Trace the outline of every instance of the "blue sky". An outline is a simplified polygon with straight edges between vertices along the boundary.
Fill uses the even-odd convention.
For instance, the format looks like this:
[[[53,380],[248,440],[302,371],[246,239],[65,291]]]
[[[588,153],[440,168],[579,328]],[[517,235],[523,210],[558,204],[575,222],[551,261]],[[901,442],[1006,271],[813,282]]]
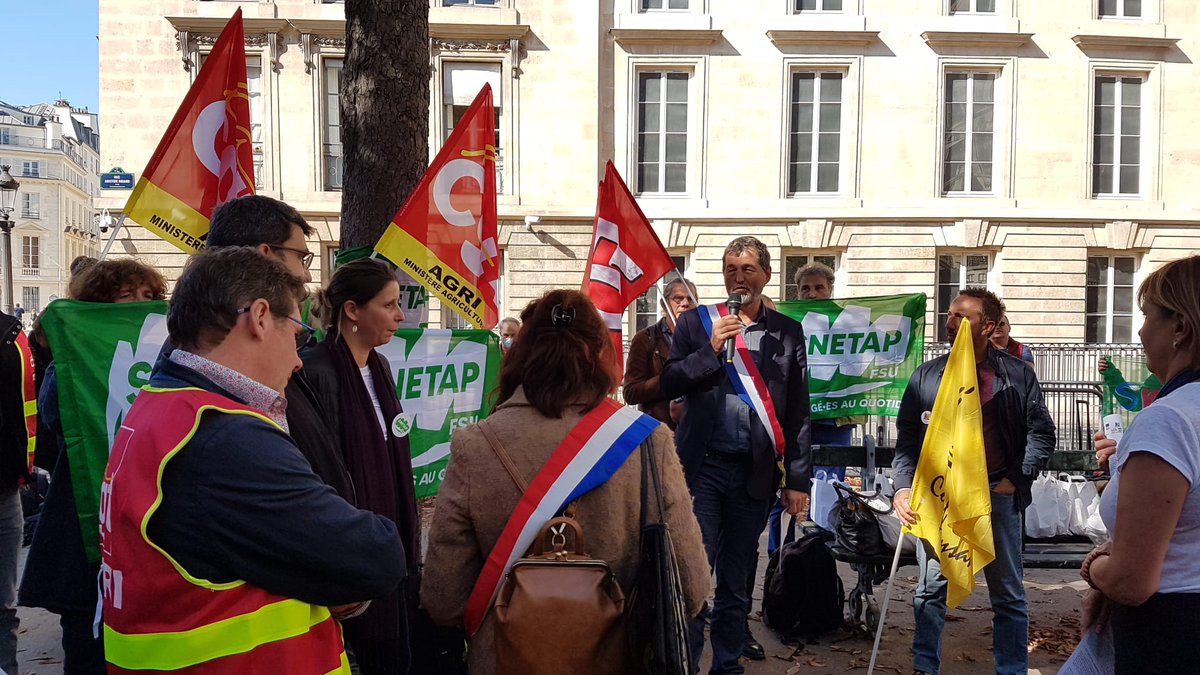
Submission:
[[[11,104],[24,105],[39,103],[53,103],[60,95],[76,107],[86,106],[94,112],[98,109],[98,0],[34,0],[30,1],[0,0],[0,21],[5,27],[0,40],[5,66],[0,77],[0,98]]]

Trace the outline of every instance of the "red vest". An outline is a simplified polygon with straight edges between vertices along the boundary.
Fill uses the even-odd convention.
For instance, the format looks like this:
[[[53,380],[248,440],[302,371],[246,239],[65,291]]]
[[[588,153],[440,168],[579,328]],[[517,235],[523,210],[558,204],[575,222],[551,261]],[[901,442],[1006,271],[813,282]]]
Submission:
[[[38,393],[35,386],[35,369],[34,362],[27,336],[23,331],[19,331],[15,343],[21,359],[22,374],[21,387],[23,406],[23,412],[27,431],[26,458],[26,471],[32,474],[36,444],[37,424],[37,397]]]
[[[168,671],[202,674],[230,673],[349,674],[340,628],[328,609],[272,594],[241,581],[215,583],[194,577],[148,537],[148,524],[163,497],[160,481],[167,464],[192,438],[204,413],[250,415],[275,424],[258,412],[222,396],[198,389],[156,390],[147,388],[140,393],[116,436],[102,486],[100,521],[101,532],[104,638],[109,673]]]

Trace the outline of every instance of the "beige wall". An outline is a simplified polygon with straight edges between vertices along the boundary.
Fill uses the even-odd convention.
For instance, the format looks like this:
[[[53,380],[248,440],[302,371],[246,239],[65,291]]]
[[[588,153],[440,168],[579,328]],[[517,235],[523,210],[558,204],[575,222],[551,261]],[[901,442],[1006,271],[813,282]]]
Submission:
[[[688,188],[685,195],[641,195],[641,205],[672,254],[687,256],[687,269],[707,301],[725,297],[718,266],[721,249],[736,235],[757,234],[777,258],[773,295],[782,295],[781,256],[819,249],[840,255],[839,290],[846,296],[920,291],[934,295],[938,253],[980,251],[993,255],[992,283],[1009,305],[1015,337],[1030,340],[1083,340],[1086,260],[1089,255],[1133,255],[1140,259],[1138,278],[1164,261],[1200,251],[1196,188],[1200,181],[1200,140],[1193,111],[1200,109],[1200,11],[1192,0],[1144,1],[1144,20],[1096,20],[1094,3],[998,0],[994,16],[946,16],[945,0],[845,0],[846,12],[834,15],[787,15],[787,0],[692,1],[692,12],[637,14],[635,0],[584,3],[502,0],[502,8],[433,8],[430,20],[455,36],[495,42],[526,25],[518,51],[435,53],[434,68],[448,58],[502,58],[507,193],[500,198],[505,265],[504,312],[512,315],[548,287],[579,285],[587,252],[597,181],[607,158],[634,184],[635,75],[639,68],[686,68],[693,74],[689,85]],[[337,44],[321,45],[313,73],[306,73],[300,28],[319,18],[336,33],[342,7],[303,0],[234,3],[187,0],[100,0],[103,166],[143,167],[190,82],[171,22],[163,17],[226,16],[235,8],[278,28],[278,68],[266,70],[266,193],[290,201],[314,221],[324,246],[336,245],[339,196],[321,185],[320,56],[338,54]],[[998,73],[993,194],[946,197],[940,191],[942,84],[946,68],[983,68]],[[787,197],[788,72],[800,67],[843,71],[839,193]],[[1093,198],[1091,189],[1093,77],[1109,72],[1143,74],[1142,194],[1129,198]],[[184,259],[169,247],[136,227],[123,231],[115,251],[148,258],[173,278]],[[100,204],[118,211],[127,193],[105,192]],[[431,114],[435,138],[441,113],[434,104]],[[541,217],[530,232],[526,216]]]

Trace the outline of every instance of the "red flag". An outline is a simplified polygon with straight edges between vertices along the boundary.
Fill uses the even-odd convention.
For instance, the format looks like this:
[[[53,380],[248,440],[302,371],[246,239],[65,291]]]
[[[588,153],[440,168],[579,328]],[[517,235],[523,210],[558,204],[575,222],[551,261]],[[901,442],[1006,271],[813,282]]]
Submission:
[[[633,302],[673,268],[672,261],[611,161],[606,166],[605,178],[600,185],[593,240],[584,279],[582,291],[591,298],[608,326],[613,340],[616,363],[623,370],[622,331],[624,312]]]
[[[498,305],[499,261],[497,248],[496,159],[494,116],[491,86],[485,84],[432,163],[422,179],[376,245],[374,250],[391,261],[477,328],[490,329],[498,323]]]
[[[212,212],[215,207],[234,198],[254,194],[252,138],[242,14],[239,7],[223,30],[148,163],[126,205],[125,212],[129,218],[186,252],[193,253],[203,248]]]

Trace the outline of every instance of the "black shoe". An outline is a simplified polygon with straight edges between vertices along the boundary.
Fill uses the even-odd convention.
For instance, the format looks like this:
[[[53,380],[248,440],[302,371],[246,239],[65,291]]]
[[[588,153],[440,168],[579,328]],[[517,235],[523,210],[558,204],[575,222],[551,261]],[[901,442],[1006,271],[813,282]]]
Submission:
[[[743,647],[742,656],[755,661],[760,661],[765,660],[766,656],[764,647],[747,631],[746,640]]]

